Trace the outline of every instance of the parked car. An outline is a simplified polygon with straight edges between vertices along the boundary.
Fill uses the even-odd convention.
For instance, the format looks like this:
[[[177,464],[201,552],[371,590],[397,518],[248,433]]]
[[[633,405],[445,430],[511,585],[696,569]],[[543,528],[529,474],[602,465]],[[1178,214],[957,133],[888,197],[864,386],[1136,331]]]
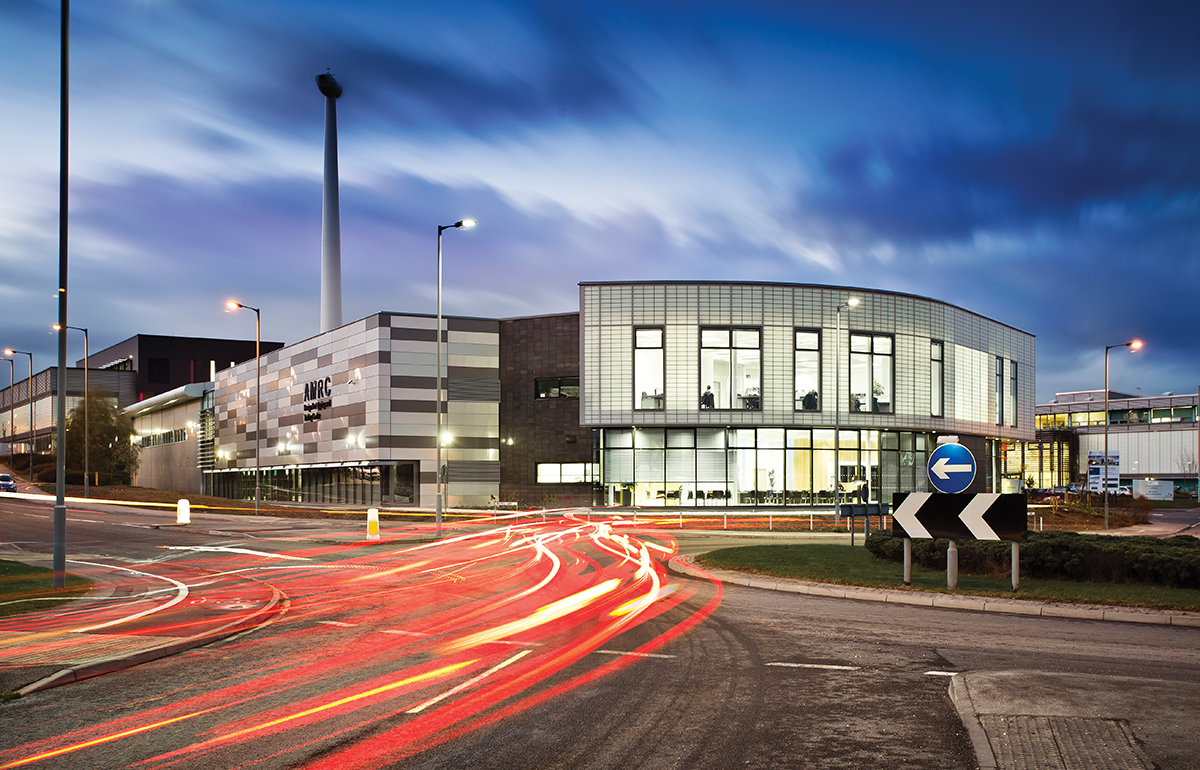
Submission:
[[[1121,486],[1117,488],[1116,493],[1119,496],[1132,496],[1132,491],[1130,487],[1126,486]]]
[[[0,491],[11,492],[16,490],[16,483],[12,476],[8,474],[0,474]]]

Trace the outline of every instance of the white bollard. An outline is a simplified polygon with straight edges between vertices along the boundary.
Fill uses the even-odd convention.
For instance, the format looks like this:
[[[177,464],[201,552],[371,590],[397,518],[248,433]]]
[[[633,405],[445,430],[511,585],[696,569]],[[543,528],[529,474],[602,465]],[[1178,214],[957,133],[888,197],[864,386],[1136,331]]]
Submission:
[[[370,508],[367,512],[367,540],[380,540],[379,525],[379,512],[377,508]]]
[[[190,504],[188,499],[180,499],[177,503],[177,516],[176,525],[183,525],[190,524]]]

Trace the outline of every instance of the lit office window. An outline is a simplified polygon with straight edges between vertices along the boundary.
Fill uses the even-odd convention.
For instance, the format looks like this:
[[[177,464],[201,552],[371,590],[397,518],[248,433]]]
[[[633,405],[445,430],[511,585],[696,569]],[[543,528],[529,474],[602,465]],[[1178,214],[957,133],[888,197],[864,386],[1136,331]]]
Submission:
[[[1004,425],[1004,378],[1003,365],[1004,359],[1001,357],[995,357],[995,389],[996,425]]]
[[[1017,424],[1017,409],[1018,365],[1016,361],[1010,361],[1010,400],[1009,407],[1011,416],[1010,425],[1016,428]]]
[[[565,377],[563,378],[544,378],[535,380],[536,399],[557,398],[579,398],[579,377]]]
[[[937,340],[931,340],[930,387],[930,405],[931,415],[937,417],[944,417],[944,342]]]
[[[538,463],[536,466],[537,484],[564,484],[587,483],[598,478],[598,465],[590,463]]]
[[[662,410],[665,406],[665,378],[664,333],[661,328],[640,328],[634,330],[634,408],[644,410]]]
[[[703,328],[701,332],[701,392],[699,396],[699,408],[704,409],[741,409],[762,410],[761,379],[761,331],[757,329],[733,328]]]
[[[894,371],[893,338],[889,335],[850,334],[850,410],[854,412],[866,412],[893,413]]]
[[[820,348],[821,338],[819,330],[795,330],[795,410],[800,411],[819,411],[821,407],[820,402],[821,374],[820,365]]]

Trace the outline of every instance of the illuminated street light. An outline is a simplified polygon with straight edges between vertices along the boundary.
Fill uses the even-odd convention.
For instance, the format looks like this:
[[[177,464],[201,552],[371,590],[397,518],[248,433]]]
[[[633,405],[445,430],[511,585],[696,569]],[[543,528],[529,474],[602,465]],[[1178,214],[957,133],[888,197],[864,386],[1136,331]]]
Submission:
[[[261,329],[261,317],[259,308],[252,307],[236,301],[231,300],[226,303],[229,310],[244,309],[252,310],[256,315],[256,377],[255,398],[256,402],[255,419],[255,445],[254,449],[255,465],[255,515],[259,514],[261,496],[260,483],[260,462],[259,458],[261,399],[260,383],[261,367],[260,345]]]
[[[436,368],[435,398],[436,402],[436,431],[435,435],[436,457],[436,472],[435,511],[436,533],[440,536],[442,523],[444,474],[442,463],[442,386],[441,382],[442,356],[442,234],[445,230],[458,228],[470,229],[476,226],[475,219],[463,219],[452,225],[438,227],[437,282]]]
[[[33,472],[34,423],[33,375],[33,358],[32,353],[10,349],[4,351],[7,356],[19,354],[27,355],[29,358],[29,369],[30,373],[29,378],[28,393],[30,405],[30,424],[29,428],[30,432],[30,460],[29,483],[34,483]]]
[[[1135,339],[1128,342],[1115,345],[1109,345],[1105,347],[1105,394],[1104,448],[1104,455],[1102,462],[1101,488],[1104,499],[1104,515],[1105,527],[1107,531],[1109,524],[1109,499],[1108,480],[1109,468],[1108,464],[1109,458],[1109,444],[1108,440],[1110,419],[1109,412],[1109,351],[1114,348],[1123,347],[1129,347],[1132,353],[1142,349],[1143,343],[1140,339]],[[1118,468],[1118,485],[1119,483],[1119,466]]]
[[[859,298],[851,297],[837,308],[836,315],[835,376],[835,393],[833,402],[835,414],[835,468],[834,491],[835,523],[840,525],[840,402],[841,398],[840,381],[841,317],[842,311],[855,308],[859,303]]]

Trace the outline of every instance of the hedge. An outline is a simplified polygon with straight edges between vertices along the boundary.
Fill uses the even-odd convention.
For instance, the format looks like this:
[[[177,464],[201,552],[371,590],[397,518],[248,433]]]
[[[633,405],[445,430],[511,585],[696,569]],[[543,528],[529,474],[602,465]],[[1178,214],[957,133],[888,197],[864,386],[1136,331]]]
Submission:
[[[1065,580],[1081,582],[1130,583],[1200,589],[1200,539],[1188,536],[1165,538],[1108,536],[1052,531],[1030,533],[1020,547],[1020,567],[1022,576],[1034,579]],[[972,574],[1007,574],[1011,568],[1011,544],[1005,541],[958,540],[959,571]],[[927,569],[945,569],[948,539],[913,539],[913,563]],[[877,559],[894,562],[903,562],[903,537],[893,537],[889,530],[872,533],[865,545]]]

